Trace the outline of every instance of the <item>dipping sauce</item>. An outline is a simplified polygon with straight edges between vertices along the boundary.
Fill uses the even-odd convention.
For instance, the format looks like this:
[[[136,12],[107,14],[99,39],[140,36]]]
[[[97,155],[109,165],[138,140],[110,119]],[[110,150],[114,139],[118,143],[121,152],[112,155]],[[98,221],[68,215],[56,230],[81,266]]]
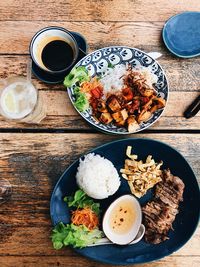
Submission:
[[[112,210],[110,214],[110,227],[114,233],[119,234],[125,234],[130,231],[135,221],[136,216],[135,209],[134,205],[132,200],[128,199],[122,199],[122,200],[118,202]]]
[[[128,244],[133,241],[137,234],[141,225],[142,219],[142,213],[140,205],[137,199],[131,195],[123,195],[110,204],[104,215],[102,226],[104,232],[107,238],[115,244],[124,245]]]

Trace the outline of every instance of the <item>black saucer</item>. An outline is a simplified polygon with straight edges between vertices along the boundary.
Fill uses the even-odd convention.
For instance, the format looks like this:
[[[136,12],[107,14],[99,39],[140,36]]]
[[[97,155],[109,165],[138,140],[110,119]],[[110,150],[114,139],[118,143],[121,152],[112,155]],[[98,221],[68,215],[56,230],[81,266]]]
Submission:
[[[40,80],[46,83],[51,84],[55,84],[62,83],[65,77],[70,71],[71,69],[68,70],[65,74],[61,74],[53,75],[44,71],[35,64],[33,60],[32,62],[32,71],[35,76]],[[88,45],[86,39],[79,33],[75,32],[71,32],[74,37],[76,40],[78,45],[83,52],[87,53],[88,47]],[[76,63],[83,57],[83,54],[79,54],[79,56]]]

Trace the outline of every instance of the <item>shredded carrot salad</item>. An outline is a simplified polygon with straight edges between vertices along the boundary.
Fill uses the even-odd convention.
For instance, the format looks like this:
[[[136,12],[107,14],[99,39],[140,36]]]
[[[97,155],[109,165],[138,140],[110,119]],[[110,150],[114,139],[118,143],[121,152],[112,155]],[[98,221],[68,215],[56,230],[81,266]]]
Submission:
[[[72,212],[72,215],[71,220],[73,224],[78,225],[84,225],[90,230],[92,230],[98,226],[99,222],[98,217],[90,208],[87,207],[83,209],[78,209]]]
[[[80,91],[84,93],[90,93],[91,90],[95,88],[100,87],[103,91],[103,88],[101,84],[97,79],[98,78],[93,78],[92,80],[88,82],[88,81],[83,82],[80,87]]]

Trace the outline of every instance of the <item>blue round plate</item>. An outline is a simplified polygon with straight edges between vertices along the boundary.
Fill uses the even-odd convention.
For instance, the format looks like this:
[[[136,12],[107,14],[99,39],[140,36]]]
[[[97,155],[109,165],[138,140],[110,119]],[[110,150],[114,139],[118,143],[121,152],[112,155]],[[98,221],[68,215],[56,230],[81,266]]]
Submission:
[[[102,75],[107,69],[110,64],[114,65],[121,64],[130,64],[134,67],[146,67],[158,77],[158,81],[155,86],[159,96],[163,97],[167,102],[168,96],[168,83],[164,72],[160,65],[154,59],[144,52],[138,49],[124,46],[112,46],[97,50],[90,54],[89,54],[78,62],[75,67],[81,66],[85,66],[89,73],[91,77]],[[99,130],[106,133],[115,134],[131,134],[125,127],[118,127],[111,123],[106,125],[101,123],[94,118],[92,114],[92,109],[90,108],[84,112],[80,112],[74,105],[75,100],[75,96],[73,90],[75,85],[68,89],[68,94],[71,101],[77,111],[86,121]],[[164,109],[155,112],[150,119],[146,122],[141,123],[139,128],[135,132],[135,133],[147,128],[158,120],[162,113]]]
[[[179,57],[185,58],[189,58],[193,57],[198,56],[200,55],[200,12],[186,12],[179,14],[172,17],[168,20],[164,26],[162,34],[164,42],[167,48],[174,54]]]
[[[200,206],[199,208],[200,198],[198,184],[192,169],[182,155],[173,148],[165,144],[158,141],[147,139],[125,139],[123,140],[115,141],[96,148],[91,151],[104,157],[112,161],[118,171],[123,167],[125,158],[126,147],[129,145],[133,146],[133,150],[135,154],[138,154],[139,158],[144,159],[150,154],[156,161],[163,160],[164,164],[163,168],[169,168],[173,174],[179,176],[185,183],[184,199],[179,208],[179,212],[173,224],[174,231],[170,231],[169,235],[170,239],[157,245],[149,244],[142,240],[136,244],[127,246],[107,245],[94,247],[90,247],[82,249],[75,249],[78,253],[94,260],[106,263],[122,265],[144,263],[159,259],[172,253],[181,247],[190,239],[196,228],[199,220]],[[63,199],[64,196],[73,194],[78,189],[75,177],[79,163],[78,159],[65,171],[57,183],[52,194],[50,204],[50,212],[53,225],[55,225],[59,222],[70,223],[70,211]],[[99,201],[101,206],[103,212],[113,200],[124,194],[130,193],[130,190],[126,180],[122,178],[120,188],[112,197]],[[140,204],[142,205],[152,198],[152,192],[150,189],[147,194],[139,200]]]

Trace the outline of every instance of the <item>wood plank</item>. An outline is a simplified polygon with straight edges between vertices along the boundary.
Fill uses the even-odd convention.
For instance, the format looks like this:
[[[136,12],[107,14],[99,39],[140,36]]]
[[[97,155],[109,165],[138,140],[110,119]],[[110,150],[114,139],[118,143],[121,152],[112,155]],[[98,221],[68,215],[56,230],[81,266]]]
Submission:
[[[21,1],[5,0],[7,1],[0,1],[0,16],[1,20],[34,20],[77,21],[97,21],[101,20],[106,21],[158,21],[162,21],[166,20],[171,16],[184,11],[200,11],[200,5],[199,1],[191,1],[183,0],[180,2],[172,0],[167,1],[163,0],[158,1],[154,0],[143,0],[142,2],[139,0],[105,0],[100,2],[95,0],[69,1],[61,1],[63,0],[51,1],[46,0],[40,1],[29,1],[25,0]]]
[[[36,158],[35,153],[28,154],[28,151],[23,153],[14,153],[8,157],[10,159],[1,159],[1,166],[0,170],[1,176],[7,179],[12,183],[14,190],[12,196],[12,201],[8,202],[6,206],[1,206],[1,214],[6,216],[1,218],[0,222],[5,225],[26,226],[28,227],[30,223],[36,226],[43,224],[44,227],[50,223],[46,220],[49,218],[49,197],[56,182],[66,168],[73,160],[77,159],[79,155],[72,156],[72,159],[68,159],[68,156],[61,154],[51,155],[46,157],[42,155]],[[185,156],[186,158],[194,169],[200,185],[199,175],[200,177],[200,172],[199,159],[195,156],[199,154],[199,143],[197,143],[197,149],[194,149],[196,155]],[[37,175],[37,168],[42,168]],[[37,209],[32,207],[32,203]],[[192,150],[195,144],[192,144]],[[15,207],[13,210],[13,203]]]
[[[31,206],[33,202],[37,205],[43,208],[34,210],[33,214],[37,213],[41,215],[38,222],[37,215],[34,219],[35,226],[39,223],[41,218],[44,223],[48,209],[49,196],[55,183],[67,166],[85,152],[96,146],[109,141],[118,139],[118,137],[98,134],[78,134],[0,134],[1,159],[0,170],[1,176],[10,180],[14,187],[12,202],[8,203],[4,208],[7,215],[12,217],[12,212],[16,213],[12,221],[16,225],[22,223],[27,226],[33,218],[30,218],[28,213],[25,220],[18,214],[18,210],[31,210]],[[200,148],[200,136],[193,134],[138,134],[133,137],[146,137],[160,140],[170,144],[178,149],[189,161],[193,167],[198,178],[200,172],[200,168],[197,155],[199,154]],[[10,220],[5,218],[1,218],[5,224],[9,224]],[[19,208],[13,211],[13,202]],[[81,141],[78,139],[81,135]],[[36,189],[37,194],[34,193]]]
[[[23,201],[24,190],[21,195],[21,190],[29,189],[29,186],[35,189],[39,186],[47,190],[46,184],[46,179],[48,179],[49,189],[53,186],[66,167],[76,159],[83,153],[85,153],[94,147],[113,140],[119,140],[118,136],[103,135],[99,133],[97,134],[81,134],[77,133],[59,134],[28,134],[0,133],[0,161],[1,159],[0,170],[3,177],[7,176],[8,179],[12,181],[17,190],[13,196],[15,201],[19,200],[22,196],[22,203]],[[143,138],[145,137],[163,141],[175,147],[187,158],[194,168],[198,177],[200,173],[200,167],[198,163],[198,156],[200,149],[200,136],[195,134],[150,134],[136,134],[131,136],[135,138],[139,137]],[[47,201],[40,198],[44,195],[44,191],[38,191],[38,193],[33,200]],[[40,173],[40,179],[37,175],[39,169]],[[50,192],[49,190],[45,195],[46,197]],[[19,183],[20,187],[16,188]],[[18,198],[18,193],[21,197]]]
[[[165,71],[167,76],[170,88],[170,91],[199,91],[198,83],[200,85],[200,58],[198,57],[193,59],[189,59],[183,60],[184,59],[179,59],[165,55],[164,55],[158,60],[161,65]],[[26,55],[10,55],[8,56],[0,56],[0,78],[4,79],[11,76],[26,76],[26,67],[28,56]],[[65,90],[63,85],[52,85],[46,84],[36,79],[33,74],[33,81],[36,87],[40,90]]]
[[[0,128],[9,129],[19,128],[24,129],[69,129],[73,130],[82,129],[94,130],[76,111],[72,105],[67,95],[66,91],[61,91],[53,90],[50,86],[50,90],[40,90],[39,93],[43,99],[47,114],[47,117],[38,125],[18,123],[6,120],[5,120],[0,115]],[[175,91],[170,93],[170,97],[163,115],[156,123],[149,128],[155,130],[184,130],[188,129],[192,130],[200,130],[200,112],[194,117],[188,120],[183,117],[183,113],[185,109],[189,106],[198,94],[198,92],[178,92]]]
[[[38,156],[32,158],[36,161],[44,159],[40,153],[44,153],[44,156],[54,159],[52,156],[59,155],[67,156],[62,160],[74,160],[76,157],[90,149],[97,146],[113,140],[117,140],[120,138],[117,136],[106,135],[101,133],[95,134],[90,134],[86,133],[82,134],[76,133],[53,133],[36,133],[38,134],[30,133],[0,133],[0,159],[9,160],[12,155],[18,158],[21,162],[26,161],[31,159],[31,157],[28,157],[29,153],[33,153],[32,156]],[[175,147],[185,156],[196,156],[198,151],[200,148],[200,136],[195,134],[158,134],[160,133],[152,134],[147,133],[145,134],[135,134],[128,137],[120,137],[123,139],[131,137],[137,138],[151,138],[165,142]],[[14,163],[14,158],[13,161],[9,167]],[[71,157],[69,159],[68,153]],[[0,163],[0,167],[2,166]]]
[[[82,134],[78,133],[62,134],[6,134],[0,133],[0,176],[9,180],[13,187],[13,192],[11,200],[4,205],[1,205],[0,218],[0,255],[65,255],[69,258],[76,255],[73,251],[69,249],[58,251],[53,251],[49,238],[51,227],[49,212],[49,201],[52,190],[56,182],[66,167],[81,155],[96,146],[112,140],[118,139],[118,137],[99,134]],[[197,177],[200,177],[200,168],[197,156],[200,150],[200,136],[193,134],[139,134],[134,137],[146,137],[151,138],[165,142],[173,146],[181,152],[188,160],[196,173]],[[200,256],[198,243],[200,236],[199,228],[192,239],[180,250],[175,254],[178,256]]]
[[[29,156],[25,153],[19,156],[11,155],[8,161],[1,161],[2,166],[0,170],[2,177],[7,178],[13,185],[13,189],[12,199],[5,205],[1,207],[1,216],[0,224],[12,227],[30,227],[30,225],[36,227],[44,226],[49,226],[49,197],[56,182],[66,168],[71,162],[67,161],[63,155],[57,155],[53,157],[48,156],[46,157],[42,156],[43,160],[40,159],[38,164],[32,155]],[[194,169],[200,185],[200,181],[198,177],[200,174],[200,168],[198,160],[195,156],[188,156],[187,159],[191,164]],[[38,165],[44,169],[38,171],[38,176],[37,171]],[[11,172],[15,167],[15,175],[13,177]],[[197,149],[196,155],[200,152]],[[30,167],[35,166],[37,167]]]
[[[108,46],[113,45],[124,45],[137,47],[147,51],[152,51],[160,49],[160,34],[163,26],[163,22],[103,22],[99,21],[95,22],[89,22],[85,21],[81,22],[58,22],[52,21],[48,22],[42,21],[0,21],[0,53],[24,54],[25,52],[27,55],[29,48],[29,44],[32,37],[37,31],[49,25],[60,26],[72,31],[79,32],[84,35],[88,42],[91,49],[94,50],[99,48]]]
[[[86,267],[84,266],[91,267],[105,267],[105,264],[95,262],[82,257],[81,257],[77,255],[75,257],[71,257],[63,256],[65,257],[53,256],[42,256],[38,257],[30,256],[8,256],[0,257],[0,262],[4,263],[3,264],[3,267],[22,267],[20,266],[27,267],[34,267],[38,265],[40,262],[40,266],[47,267],[55,266],[66,267]],[[131,267],[131,266],[138,267],[162,267],[164,266],[169,267],[173,266],[174,267],[180,267],[178,266],[185,267],[191,266],[194,267],[199,267],[200,263],[200,257],[192,257],[194,256],[186,257],[183,256],[179,257],[170,256],[161,260],[154,262],[146,264],[134,265],[128,265]],[[116,267],[121,267],[118,265],[116,265]]]

